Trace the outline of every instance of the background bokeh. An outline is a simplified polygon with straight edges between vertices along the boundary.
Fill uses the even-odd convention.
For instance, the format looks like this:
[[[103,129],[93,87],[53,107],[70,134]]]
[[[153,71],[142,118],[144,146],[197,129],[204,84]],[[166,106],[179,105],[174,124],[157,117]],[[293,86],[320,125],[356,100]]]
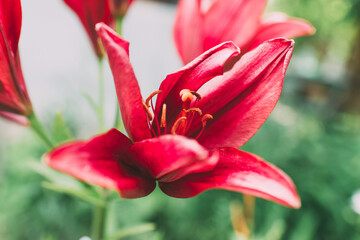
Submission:
[[[284,85],[284,91],[277,106],[269,119],[243,149],[257,154],[278,166],[291,176],[297,186],[303,205],[300,210],[292,210],[264,200],[256,199],[255,234],[254,239],[318,240],[360,239],[360,35],[360,0],[271,0],[267,11],[282,11],[290,15],[307,19],[316,27],[317,33],[313,36],[296,39],[295,52]],[[97,62],[84,31],[75,15],[59,0],[23,0],[23,24],[20,46],[23,70],[34,107],[38,114],[49,130],[53,128],[56,114],[61,113],[74,136],[87,138],[97,133],[96,115],[86,100],[86,95],[97,96]],[[44,170],[36,164],[45,150],[38,139],[28,130],[0,119],[0,239],[42,240],[73,240],[88,235],[91,222],[91,205],[67,195],[55,192],[43,187],[45,178],[36,172]],[[230,205],[237,201],[242,201],[242,194],[213,190],[191,199],[173,199],[158,191],[145,198],[134,200],[117,199],[111,206],[109,217],[109,229],[126,228],[149,222],[156,224],[156,231],[125,239],[195,239],[236,239],[231,222]],[[165,76],[181,66],[172,39],[172,27],[176,1],[139,1],[131,8],[124,22],[124,38],[130,41],[130,56],[144,96],[156,90]],[[108,68],[106,74],[106,117],[108,126],[112,126],[115,110],[115,94],[111,74]]]

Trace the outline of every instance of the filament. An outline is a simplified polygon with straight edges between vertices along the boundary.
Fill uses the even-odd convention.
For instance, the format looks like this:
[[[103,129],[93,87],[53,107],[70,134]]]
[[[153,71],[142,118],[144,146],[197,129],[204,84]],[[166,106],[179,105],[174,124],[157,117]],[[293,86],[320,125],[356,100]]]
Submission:
[[[171,133],[175,135],[176,135],[176,131],[178,128],[181,122],[185,121],[187,118],[185,117],[180,117],[174,124],[171,130]]]

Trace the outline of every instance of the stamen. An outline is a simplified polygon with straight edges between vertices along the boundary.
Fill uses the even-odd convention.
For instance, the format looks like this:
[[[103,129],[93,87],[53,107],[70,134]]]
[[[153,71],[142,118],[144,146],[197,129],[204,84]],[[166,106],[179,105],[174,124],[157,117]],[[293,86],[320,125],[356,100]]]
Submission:
[[[182,102],[190,101],[191,102],[193,100],[194,96],[189,89],[185,89],[181,90],[179,94],[181,98]]]
[[[142,98],[142,103],[145,110],[147,114],[150,121],[153,119],[152,113],[151,112],[149,108],[143,99]]]
[[[162,112],[161,119],[160,127],[164,127],[162,128],[166,127],[166,104],[163,104],[162,108]]]
[[[205,114],[202,118],[202,123],[203,129],[205,127],[207,122],[209,119],[213,119],[213,116],[209,114]]]
[[[180,117],[174,124],[171,130],[171,133],[174,135],[176,135],[176,131],[180,124],[188,118],[184,117]]]
[[[160,127],[159,125],[158,118],[154,116],[154,121],[152,122],[156,121],[155,122],[157,129],[158,136],[160,136]],[[153,113],[155,113],[154,107],[153,105],[153,101],[151,98],[150,102],[151,108]]]
[[[205,114],[202,118],[202,128],[200,132],[195,138],[196,141],[199,137],[200,137],[204,130],[207,122],[209,119],[213,119],[213,116],[209,114]]]
[[[191,95],[192,93],[197,99],[197,101],[200,101],[202,97],[201,96],[200,94],[195,91],[191,91]]]
[[[183,111],[187,113],[190,112],[196,112],[200,114],[198,115],[202,115],[202,113],[201,109],[197,108],[191,108],[187,109],[183,109]]]
[[[161,90],[156,90],[158,91],[155,91],[149,95],[149,96],[146,100],[145,102],[147,107],[150,108],[150,100],[156,95],[162,92]]]

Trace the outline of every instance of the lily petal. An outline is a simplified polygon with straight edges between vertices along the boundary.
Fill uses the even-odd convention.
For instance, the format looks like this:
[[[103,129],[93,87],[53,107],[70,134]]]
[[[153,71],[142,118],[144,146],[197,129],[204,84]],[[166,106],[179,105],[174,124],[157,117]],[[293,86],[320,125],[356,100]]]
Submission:
[[[315,28],[308,22],[302,19],[294,18],[289,18],[286,14],[280,13],[272,13],[267,16],[260,26],[256,35],[251,41],[250,46],[246,49],[249,51],[255,48],[265,41],[275,38],[281,37],[289,39],[294,38],[300,36],[310,35],[315,33]]]
[[[102,135],[96,137],[87,142],[83,141],[77,141],[66,144],[55,149],[43,157],[43,161],[49,166],[55,169],[68,174],[85,182],[101,186],[110,189],[117,190],[123,198],[137,198],[146,196],[152,192],[156,185],[153,180],[139,171],[125,164],[128,150],[132,144],[128,138],[117,130],[113,129]]]
[[[148,126],[146,113],[142,103],[142,98],[139,86],[129,59],[129,43],[121,38],[115,31],[103,23],[96,24],[96,30],[102,42],[109,59],[110,67],[113,73],[116,90],[122,117],[125,128],[130,138],[134,141],[140,141],[144,139],[152,137]]]
[[[98,43],[98,40],[95,29],[95,25],[100,22],[104,22],[109,25],[113,22],[113,19],[110,10],[109,1],[107,0],[64,0],[65,3],[76,13],[85,29],[90,39],[96,54],[99,58],[103,57],[103,53]]]
[[[130,149],[130,154],[132,157],[128,163],[139,169],[147,172],[154,178],[161,182],[167,182],[174,181],[190,173],[205,172],[214,168],[218,160],[218,153],[209,154],[209,152],[194,140],[178,135],[164,135],[157,138],[149,139],[134,144]]]
[[[225,146],[230,147],[239,148],[251,138],[266,120],[276,104],[280,96],[285,73],[293,51],[293,41],[282,39],[275,39],[266,42],[254,50],[247,53],[236,63],[232,69],[224,74],[224,76],[212,80],[199,89],[198,93],[203,96],[202,100],[197,102],[195,106],[200,108],[205,113],[211,114],[214,120],[209,120],[204,132],[198,139],[199,143],[208,148],[213,148]],[[192,133],[195,137],[201,128],[201,120],[193,119],[192,131],[198,130]],[[191,136],[191,129],[190,132],[186,135]]]
[[[213,170],[205,173],[192,174],[173,182],[167,183],[158,183],[163,192],[170,196],[180,198],[186,198],[195,196],[209,189],[224,189],[243,193],[266,199],[293,208],[299,208],[301,204],[295,187],[292,181],[284,172],[273,165],[267,162],[255,155],[232,148],[224,148],[219,149],[220,157],[218,164]]]
[[[174,38],[178,52],[184,63],[188,63],[205,51],[203,44],[203,36],[202,32],[203,18],[200,10],[201,0],[180,0],[177,7],[175,22],[174,27]]]
[[[215,77],[223,74],[226,63],[240,54],[239,48],[231,42],[225,42],[207,51],[182,68],[178,71],[167,76],[160,86],[161,94],[159,94],[156,102],[155,115],[160,117],[159,113],[164,103],[167,105],[167,117],[168,126],[171,126],[173,122],[182,108],[182,103],[179,94],[182,89],[188,89],[192,91],[196,91],[206,82]]]
[[[18,44],[20,35],[22,17],[20,0],[11,0],[9,1],[1,1],[0,6],[0,110],[23,115],[29,115],[32,111],[32,107],[26,88],[22,73],[18,48]]]
[[[24,116],[19,115],[3,111],[0,111],[0,116],[1,116],[10,120],[24,126],[29,126],[30,124],[27,118]]]
[[[204,41],[205,49],[208,49],[224,41],[232,41],[238,45],[241,49],[247,42],[253,38],[261,22],[261,16],[266,6],[266,0],[236,0],[238,1],[230,0],[217,0],[211,5],[209,10],[205,13],[204,26],[204,34],[205,38]]]
[[[14,53],[17,52],[20,35],[22,19],[21,4],[20,0],[11,0],[5,1],[0,1],[0,25],[1,35],[5,36],[7,40],[9,45],[10,51]],[[2,43],[1,46],[5,47]],[[1,43],[3,40],[0,41]]]

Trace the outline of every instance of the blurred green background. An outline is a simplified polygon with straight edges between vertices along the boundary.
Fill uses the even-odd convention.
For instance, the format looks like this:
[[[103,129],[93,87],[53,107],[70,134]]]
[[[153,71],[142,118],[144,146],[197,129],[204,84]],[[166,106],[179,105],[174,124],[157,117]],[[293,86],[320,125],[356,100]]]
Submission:
[[[268,11],[282,11],[292,16],[304,18],[311,22],[317,30],[316,35],[297,39],[294,56],[284,86],[284,90],[279,103],[269,119],[258,132],[242,149],[259,155],[283,169],[294,180],[302,200],[302,207],[298,210],[289,209],[261,199],[256,200],[254,239],[277,240],[318,240],[360,239],[360,199],[359,195],[360,185],[360,0],[273,0],[268,7]],[[34,170],[42,171],[36,163],[45,150],[39,141],[31,132],[22,131],[13,138],[0,137],[0,239],[42,240],[73,240],[89,235],[91,224],[91,205],[84,201],[42,187],[45,178]],[[165,239],[169,240],[236,239],[236,235],[232,225],[230,205],[237,201],[242,201],[242,194],[217,190],[209,191],[191,199],[176,199],[168,197],[157,190],[148,197],[135,200],[122,200],[114,193],[108,217],[109,231],[121,228],[128,228],[147,223],[154,223],[157,230],[121,239]],[[78,136],[77,128],[83,123],[68,111],[64,110],[64,116],[72,134]],[[47,128],[54,128],[53,120],[47,117]],[[56,128],[62,121],[57,118]],[[10,124],[10,128],[19,128]],[[0,129],[1,133],[9,129]],[[58,136],[60,140],[65,136]]]

